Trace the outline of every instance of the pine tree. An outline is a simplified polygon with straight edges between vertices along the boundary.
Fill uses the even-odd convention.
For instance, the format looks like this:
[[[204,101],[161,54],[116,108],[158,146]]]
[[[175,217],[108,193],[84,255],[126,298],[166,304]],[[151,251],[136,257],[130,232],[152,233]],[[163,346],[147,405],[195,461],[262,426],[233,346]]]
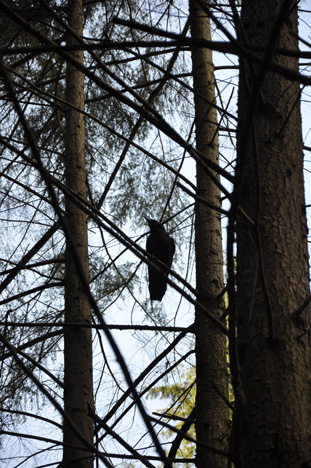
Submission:
[[[65,323],[81,324],[82,327],[68,328],[64,331],[64,408],[67,418],[64,419],[64,466],[71,467],[91,468],[93,464],[93,455],[87,451],[78,450],[79,445],[84,448],[86,444],[81,436],[88,442],[89,447],[93,447],[93,421],[89,414],[89,410],[93,408],[92,335],[92,330],[83,326],[92,322],[90,304],[86,289],[89,285],[87,214],[67,196],[65,203],[66,213],[65,217],[66,235],[65,288]],[[66,87],[66,101],[74,107],[67,110],[66,115],[65,142],[65,167],[66,185],[74,193],[78,194],[82,199],[86,198],[85,136],[84,119],[82,112],[84,108],[84,74],[73,65],[67,62]],[[72,31],[67,31],[67,45],[78,44],[77,37],[83,37],[83,1],[69,0],[68,5],[68,24]],[[73,54],[76,61],[83,64],[83,51],[77,50]]]
[[[205,313],[198,307],[196,311],[196,385],[197,389],[196,404],[196,433],[197,439],[212,447],[224,451],[228,434],[228,408],[225,401],[228,394],[227,365],[226,358],[226,336],[223,331],[207,317]],[[220,189],[201,164],[197,162],[197,195],[210,204],[211,208],[197,199],[196,204],[195,238],[196,260],[196,280],[198,295],[198,299],[214,317],[220,320],[224,313],[223,278],[223,258],[220,210],[221,206],[221,194]],[[212,51],[206,48],[193,47],[192,52],[195,107],[196,141],[196,147],[204,159],[211,161],[217,166],[219,162],[219,153],[215,87],[215,79],[213,71]],[[208,14],[209,2],[200,2],[194,0],[190,2],[190,14],[192,38],[211,40],[210,21]],[[225,457],[214,452],[202,444],[197,444],[197,466],[202,468],[208,466],[218,468],[226,466],[227,461]],[[219,174],[211,171],[215,179],[219,181]]]
[[[298,51],[297,36],[297,5],[293,2],[243,1],[242,5],[240,38],[251,46],[261,44],[263,52],[262,59],[258,64],[246,59],[241,59],[239,99],[238,153],[235,192],[240,205],[254,223],[247,222],[239,217],[237,221],[237,292],[238,306],[237,321],[242,390],[243,394],[238,394],[236,449],[243,467],[281,467],[305,466],[310,458],[310,412],[308,403],[310,392],[310,344],[306,333],[308,308],[302,307],[309,295],[308,257],[303,172],[303,164],[299,84],[291,80],[281,72],[272,71],[274,66],[283,67],[298,73],[298,59],[294,56],[288,56],[280,51],[286,49]]]

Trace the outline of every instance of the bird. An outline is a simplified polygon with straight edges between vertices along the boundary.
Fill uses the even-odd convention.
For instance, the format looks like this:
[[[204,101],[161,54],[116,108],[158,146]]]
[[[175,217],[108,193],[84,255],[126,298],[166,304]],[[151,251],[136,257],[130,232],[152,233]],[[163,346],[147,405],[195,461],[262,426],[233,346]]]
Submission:
[[[167,283],[168,271],[171,267],[175,249],[175,243],[172,237],[170,237],[161,223],[153,219],[145,217],[151,232],[147,239],[146,246],[146,251],[168,267],[167,268],[159,264],[159,266],[165,274],[157,270],[153,266],[149,265],[148,266],[150,299],[153,300],[161,301],[167,289]]]

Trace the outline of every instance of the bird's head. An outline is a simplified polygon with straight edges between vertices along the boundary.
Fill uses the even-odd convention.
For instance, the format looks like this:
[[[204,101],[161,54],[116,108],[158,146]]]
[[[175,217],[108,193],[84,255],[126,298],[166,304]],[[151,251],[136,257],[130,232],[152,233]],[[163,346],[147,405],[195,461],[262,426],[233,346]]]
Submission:
[[[160,231],[158,230],[164,231],[166,231],[165,230],[162,224],[159,222],[153,219],[147,218],[149,217],[144,216],[148,224],[151,231],[151,232],[156,231]]]

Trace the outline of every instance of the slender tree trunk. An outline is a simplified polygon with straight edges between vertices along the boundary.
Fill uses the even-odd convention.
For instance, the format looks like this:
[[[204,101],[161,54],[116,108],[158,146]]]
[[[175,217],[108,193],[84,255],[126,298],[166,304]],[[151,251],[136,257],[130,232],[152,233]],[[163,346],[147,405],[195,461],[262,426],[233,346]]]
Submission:
[[[226,339],[223,333],[198,309],[196,313],[196,368],[197,376],[196,419],[196,432],[198,441],[222,449],[226,446],[226,435],[228,428],[228,409],[220,395],[227,396],[228,389],[226,355]],[[196,277],[198,296],[199,301],[204,304],[206,308],[218,318],[224,313],[224,307],[223,298],[218,298],[223,288],[223,263],[220,213],[196,201],[195,243],[196,257]],[[198,150],[213,162],[218,163],[218,141],[217,116],[215,106],[215,88],[214,69],[212,61],[212,51],[205,48],[193,48],[192,55],[195,102],[196,144]],[[193,38],[204,38],[210,41],[210,22],[207,15],[196,0],[190,0],[191,34]],[[202,169],[197,165],[197,194],[216,206],[221,207],[220,191]],[[222,456],[218,455],[198,444],[197,449],[197,467],[202,468],[218,468],[226,466],[227,460]]]
[[[93,421],[88,415],[88,406],[93,407],[92,362],[92,335],[90,329],[77,328],[67,329],[64,335],[64,356],[65,360],[64,379],[64,400],[65,410],[87,441],[92,444],[93,438]],[[87,216],[70,201],[66,198],[66,209],[70,241],[67,240],[66,257],[65,322],[86,323],[91,323],[91,313],[90,306],[80,279],[82,274],[88,280],[89,275],[88,258]],[[66,185],[82,197],[86,197],[86,175],[84,145],[85,141],[84,117],[79,111],[68,109],[66,117],[65,153],[65,165]],[[69,467],[91,468],[93,464],[92,455],[88,452],[76,448],[84,445],[71,428],[65,421],[64,426],[64,466]],[[77,70],[71,65],[67,63],[67,82],[66,99],[79,109],[84,110],[84,78],[82,73]],[[75,32],[82,36],[83,30],[83,15],[82,0],[68,0],[69,10],[68,23]],[[83,51],[72,52],[76,59],[83,63]],[[67,44],[75,43],[75,39],[68,34]],[[75,256],[78,256],[81,269],[77,272],[77,264]],[[75,248],[75,252],[71,249],[72,244]]]
[[[255,223],[254,227],[240,221],[237,228],[238,250],[237,264],[238,318],[238,335],[241,364],[241,374],[246,403],[238,409],[238,433],[236,450],[240,455],[242,466],[246,468],[287,468],[308,466],[311,459],[311,406],[309,321],[305,321],[308,310],[295,314],[309,295],[307,235],[305,209],[299,84],[267,70],[262,75],[263,66],[242,61],[240,77],[237,182],[240,188],[240,204]],[[244,0],[242,8],[242,21],[248,41],[256,45],[267,46],[266,63],[270,60],[298,72],[298,59],[273,53],[274,46],[298,51],[297,36],[297,9],[294,1]],[[277,20],[279,26],[273,30]],[[283,8],[283,17],[279,16]]]

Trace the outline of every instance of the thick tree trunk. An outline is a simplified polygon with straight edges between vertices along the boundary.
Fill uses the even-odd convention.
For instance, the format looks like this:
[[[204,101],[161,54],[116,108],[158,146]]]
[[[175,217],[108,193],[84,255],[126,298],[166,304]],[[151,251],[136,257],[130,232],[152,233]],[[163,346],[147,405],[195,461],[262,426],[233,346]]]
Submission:
[[[226,449],[226,435],[228,428],[228,408],[220,395],[227,396],[228,390],[226,354],[226,336],[198,309],[196,313],[196,378],[197,386],[196,409],[196,433],[198,442],[203,442],[219,449]],[[223,263],[220,213],[196,201],[195,241],[196,259],[196,276],[198,299],[212,313],[219,319],[224,311],[223,298],[218,298],[223,288]],[[198,150],[213,162],[218,163],[218,154],[217,117],[215,107],[215,87],[214,70],[211,50],[200,48],[193,48],[192,54],[195,102],[196,144]],[[201,38],[210,39],[210,22],[206,13],[195,0],[190,0],[191,33],[193,38]],[[197,165],[197,194],[216,206],[221,207],[220,191],[202,169]],[[197,450],[197,467],[202,468],[222,468],[227,466],[227,461],[223,456],[215,454],[198,443]]]
[[[306,320],[307,310],[297,316],[293,313],[303,304],[309,294],[308,257],[304,191],[302,142],[298,84],[271,72],[261,75],[261,66],[242,61],[240,77],[237,182],[240,188],[240,204],[255,223],[254,228],[244,222],[238,222],[237,232],[238,246],[237,266],[238,270],[237,288],[238,294],[238,337],[240,349],[241,373],[246,402],[238,411],[238,432],[236,449],[240,456],[242,466],[246,468],[287,468],[307,466],[311,459],[310,355],[309,324]],[[287,2],[287,9],[278,25],[277,34],[271,34],[284,1],[258,0],[243,0],[242,21],[249,44],[267,46],[268,54],[273,50],[273,46],[298,51],[297,38],[297,11],[294,2]],[[293,70],[298,70],[298,59],[272,54],[272,60]]]
[[[77,328],[67,329],[64,335],[64,356],[65,360],[64,379],[64,400],[65,410],[87,441],[92,444],[93,438],[93,421],[88,415],[88,406],[93,407],[92,362],[92,335],[90,329]],[[65,315],[65,322],[86,323],[91,323],[91,312],[89,303],[81,283],[81,273],[88,281],[88,255],[87,216],[67,198],[66,203],[67,222],[70,239],[67,239],[66,258]],[[84,147],[85,143],[84,117],[79,111],[68,109],[66,117],[65,156],[65,173],[67,186],[82,197],[86,197],[86,175]],[[83,444],[68,424],[64,420],[64,466],[69,467],[92,468],[92,456],[89,452],[78,450]],[[79,109],[84,110],[84,78],[82,73],[77,70],[71,65],[67,63],[67,82],[66,99]],[[69,26],[78,34],[82,36],[83,28],[83,19],[82,0],[69,0]],[[75,51],[74,55],[76,60],[83,62],[83,51]],[[68,34],[67,45],[75,42],[74,38]],[[77,263],[75,256],[77,256],[82,270],[77,271]],[[71,244],[75,249],[75,254],[72,249]]]

